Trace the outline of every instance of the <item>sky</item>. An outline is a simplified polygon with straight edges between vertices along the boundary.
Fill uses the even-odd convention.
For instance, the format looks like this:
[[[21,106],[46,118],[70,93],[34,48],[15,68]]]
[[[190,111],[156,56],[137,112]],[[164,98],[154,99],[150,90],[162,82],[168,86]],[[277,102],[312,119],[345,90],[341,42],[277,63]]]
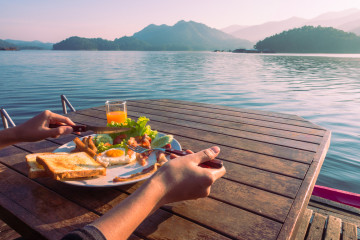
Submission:
[[[151,24],[159,25],[164,24],[171,26],[180,20],[193,21],[205,24],[210,27],[220,29],[233,25],[256,25],[271,21],[278,21],[287,19],[291,17],[298,17],[310,19],[327,12],[341,11],[352,8],[360,9],[360,0],[57,0],[0,0],[0,39],[9,39],[30,41],[34,40],[55,43],[72,36],[91,38],[99,37],[105,39],[111,40],[125,36],[130,36]]]

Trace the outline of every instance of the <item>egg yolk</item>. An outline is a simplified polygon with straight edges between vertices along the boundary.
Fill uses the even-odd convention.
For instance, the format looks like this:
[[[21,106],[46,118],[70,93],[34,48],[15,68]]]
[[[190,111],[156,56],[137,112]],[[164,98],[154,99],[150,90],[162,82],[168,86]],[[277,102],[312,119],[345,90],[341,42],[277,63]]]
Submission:
[[[111,149],[107,151],[106,154],[108,157],[118,157],[124,155],[124,151],[123,150],[115,149]]]

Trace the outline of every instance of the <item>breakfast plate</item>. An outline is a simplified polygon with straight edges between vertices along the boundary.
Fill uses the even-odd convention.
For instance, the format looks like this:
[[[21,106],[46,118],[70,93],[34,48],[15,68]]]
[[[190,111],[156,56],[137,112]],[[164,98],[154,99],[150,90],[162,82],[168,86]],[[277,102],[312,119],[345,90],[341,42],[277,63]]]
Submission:
[[[88,187],[109,187],[125,185],[138,182],[147,179],[152,175],[146,175],[142,177],[131,180],[120,182],[115,182],[112,180],[116,177],[120,177],[123,178],[130,177],[130,175],[138,173],[147,168],[155,164],[156,162],[156,153],[152,152],[149,157],[145,166],[142,166],[136,161],[132,163],[124,165],[119,165],[111,166],[106,168],[106,176],[101,176],[94,178],[82,178],[67,180],[62,180],[62,182],[72,185]],[[57,148],[54,152],[71,152],[75,147],[75,142],[71,141]],[[177,150],[181,150],[181,145],[175,138],[171,143],[172,148]],[[166,134],[158,133],[161,137]]]

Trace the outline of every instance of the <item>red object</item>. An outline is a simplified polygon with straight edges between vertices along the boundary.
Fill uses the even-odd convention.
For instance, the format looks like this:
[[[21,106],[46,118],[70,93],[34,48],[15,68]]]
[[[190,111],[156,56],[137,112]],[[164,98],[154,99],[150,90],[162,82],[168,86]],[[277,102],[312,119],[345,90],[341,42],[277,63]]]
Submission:
[[[360,208],[360,194],[344,191],[327,187],[316,185],[315,185],[313,190],[312,195],[327,199],[333,201],[348,205],[353,207]]]

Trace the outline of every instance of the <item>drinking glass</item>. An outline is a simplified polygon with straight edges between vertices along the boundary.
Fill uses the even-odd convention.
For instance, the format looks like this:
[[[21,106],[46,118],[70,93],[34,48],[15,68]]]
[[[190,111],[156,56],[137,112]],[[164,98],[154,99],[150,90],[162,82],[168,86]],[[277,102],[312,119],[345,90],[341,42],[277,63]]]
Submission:
[[[109,123],[114,122],[121,123],[125,122],[125,121],[127,117],[127,112],[126,101],[120,100],[108,100],[105,102],[107,121]]]

